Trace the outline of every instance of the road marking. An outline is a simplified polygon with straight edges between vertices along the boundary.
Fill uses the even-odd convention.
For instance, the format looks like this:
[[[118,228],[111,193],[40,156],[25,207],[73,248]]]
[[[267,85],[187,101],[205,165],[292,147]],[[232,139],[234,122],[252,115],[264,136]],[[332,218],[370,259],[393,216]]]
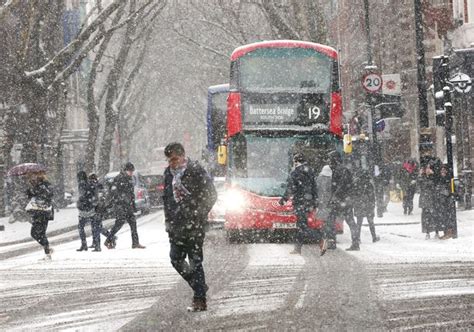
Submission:
[[[309,285],[305,283],[304,289],[299,298],[296,304],[295,303],[295,308],[298,309],[302,309],[303,307],[305,297],[307,292],[308,286]]]
[[[305,259],[300,255],[292,255],[288,253],[292,250],[293,245],[271,244],[255,244],[248,247],[249,259],[249,263],[237,278],[224,290],[214,296],[210,299],[208,315],[219,317],[226,317],[258,313],[269,312],[281,309],[285,304],[288,296],[294,287],[298,277],[305,263]]]

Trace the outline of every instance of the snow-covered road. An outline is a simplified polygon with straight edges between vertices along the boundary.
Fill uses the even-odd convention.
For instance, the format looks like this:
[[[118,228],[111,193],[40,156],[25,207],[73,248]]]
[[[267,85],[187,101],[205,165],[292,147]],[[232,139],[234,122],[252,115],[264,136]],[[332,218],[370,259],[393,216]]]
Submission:
[[[419,210],[412,216],[403,216],[399,204],[390,204],[388,215],[375,221],[386,225],[376,227],[382,241],[372,244],[367,226],[363,228],[361,251],[348,253],[342,251],[351,243],[348,232],[339,237],[338,250],[319,257],[316,246],[304,246],[302,256],[288,255],[292,245],[268,243],[227,245],[221,230],[214,230],[207,236],[205,256],[206,273],[210,287],[208,313],[188,314],[185,310],[192,293],[171,267],[168,256],[169,246],[163,223],[163,213],[159,211],[138,219],[140,242],[148,247],[143,250],[131,249],[130,228],[125,224],[119,235],[117,249],[99,252],[75,252],[79,245],[76,229],[60,234],[61,227],[71,229],[77,222],[77,215],[74,209],[62,210],[50,229],[59,233],[51,238],[55,251],[52,262],[38,261],[42,256],[39,246],[28,239],[29,224],[7,225],[7,232],[0,234],[0,253],[6,257],[13,251],[21,249],[29,252],[0,260],[0,330],[69,330],[80,331],[131,330],[256,329],[272,329],[320,327],[330,329],[363,329],[369,327],[383,329],[466,328],[474,324],[470,315],[474,301],[474,266],[473,243],[474,212],[458,211],[459,238],[455,240],[425,240],[419,225]]]
[[[115,330],[148,308],[160,298],[163,291],[170,289],[177,282],[178,277],[170,265],[168,257],[168,243],[161,220],[163,214],[159,212],[140,218],[138,228],[141,242],[147,244],[147,249],[142,250],[132,249],[129,228],[126,224],[119,234],[119,241],[116,250],[104,250],[98,254],[92,251],[76,252],[80,242],[76,241],[56,246],[52,262],[46,262],[39,260],[42,256],[39,250],[29,254],[2,261],[0,269],[0,299],[2,306],[0,325],[0,330],[48,330],[52,329],[69,330]]]

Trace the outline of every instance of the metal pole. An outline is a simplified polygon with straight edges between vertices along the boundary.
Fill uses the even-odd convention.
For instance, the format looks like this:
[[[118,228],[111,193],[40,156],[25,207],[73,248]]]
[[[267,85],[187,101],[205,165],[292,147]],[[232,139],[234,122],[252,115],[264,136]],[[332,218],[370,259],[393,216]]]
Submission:
[[[4,194],[7,188],[6,189],[4,178],[5,180],[5,166],[6,162],[4,154],[0,152],[0,218],[5,216],[5,203],[4,197],[7,197]],[[6,111],[2,110],[0,116],[0,140],[2,148],[3,153],[4,141],[4,116]],[[0,231],[4,231],[5,228],[3,224],[0,224]],[[3,102],[1,106],[4,106]]]
[[[379,166],[379,173],[381,170],[381,148],[377,139],[377,132],[375,124],[376,120],[375,111],[376,98],[373,93],[367,92],[366,97],[366,102],[369,106],[368,119],[368,127],[370,138],[370,153],[369,168],[374,184],[376,196],[377,212],[377,217],[382,217],[383,212],[381,208],[383,204],[383,197],[379,196],[381,183],[377,179],[375,175],[375,166]],[[370,15],[369,0],[364,0],[365,21],[365,25],[367,44],[367,64],[366,71],[376,71],[376,66],[373,65],[372,52],[372,46],[370,28]],[[380,174],[376,175],[380,177]]]
[[[463,135],[461,144],[463,145],[463,151],[465,151],[463,157],[464,161],[462,166],[463,172],[463,177],[465,180],[465,198],[464,196],[465,208],[467,210],[472,210],[472,177],[471,150],[469,138],[469,134],[470,112],[468,103],[465,91],[462,94],[462,99],[464,102],[463,108],[461,112],[463,120],[462,127]]]
[[[444,103],[446,114],[446,123],[445,128],[446,138],[447,160],[449,176],[451,180],[451,191],[453,191],[454,185],[453,158],[452,138],[453,132],[453,108],[451,98],[451,92],[449,86],[445,86],[443,89],[444,97]],[[457,238],[457,229],[456,206],[454,202],[448,208],[450,209],[448,217],[452,219],[453,227],[453,238]],[[447,66],[448,57],[445,57],[443,61],[443,65]],[[452,196],[455,193],[451,192]]]
[[[426,83],[425,60],[425,52],[423,42],[424,38],[423,31],[422,21],[421,0],[414,0],[415,20],[416,42],[417,64],[417,81],[419,104],[419,110],[420,128],[429,128],[428,106],[427,95]]]
[[[368,66],[372,65],[372,58],[371,39],[370,30],[369,11],[369,0],[364,0],[365,20],[365,24],[367,43],[367,54]]]

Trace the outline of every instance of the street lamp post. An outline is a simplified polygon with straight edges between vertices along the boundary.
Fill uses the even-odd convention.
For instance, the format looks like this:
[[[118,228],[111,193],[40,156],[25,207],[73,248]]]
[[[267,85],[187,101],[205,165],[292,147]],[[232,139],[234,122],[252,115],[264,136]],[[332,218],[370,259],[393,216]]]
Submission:
[[[380,168],[378,169],[376,175],[376,166],[379,168],[382,162],[381,153],[381,148],[377,139],[377,133],[375,123],[376,119],[375,114],[376,94],[380,90],[382,82],[380,76],[374,76],[374,78],[379,80],[379,88],[371,91],[367,88],[366,98],[366,102],[369,106],[368,119],[371,148],[371,153],[372,159],[369,167],[372,179],[374,180],[374,184],[376,197],[377,213],[378,217],[382,217],[383,213],[382,209],[383,201],[383,193],[380,181],[376,181],[376,176],[380,176]],[[365,68],[366,76],[377,72],[377,66],[373,65],[370,25],[370,15],[369,0],[364,0],[365,23],[365,27],[367,43],[367,65]]]
[[[443,76],[445,80],[444,82],[443,93],[445,113],[445,126],[446,144],[447,156],[448,174],[450,179],[451,189],[451,194],[454,195],[454,183],[453,150],[452,144],[453,126],[453,107],[451,97],[451,88],[448,84],[449,68],[449,59],[447,56],[443,56],[442,61],[442,70],[445,74]],[[448,208],[450,210],[448,215],[452,222],[453,226],[453,238],[457,238],[457,228],[456,205],[454,201],[452,205],[451,203]]]

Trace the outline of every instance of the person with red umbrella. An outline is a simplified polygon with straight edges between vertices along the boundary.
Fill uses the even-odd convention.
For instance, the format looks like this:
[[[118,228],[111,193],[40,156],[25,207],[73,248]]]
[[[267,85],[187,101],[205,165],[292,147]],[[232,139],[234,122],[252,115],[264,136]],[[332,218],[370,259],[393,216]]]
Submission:
[[[46,235],[49,220],[54,220],[54,210],[52,206],[53,196],[53,189],[51,183],[46,178],[46,173],[43,169],[39,171],[31,172],[27,172],[27,178],[31,187],[27,191],[27,195],[30,200],[25,210],[31,214],[32,220],[31,236],[43,247],[45,254],[45,260],[50,260],[53,249],[49,247],[49,242]]]
[[[17,221],[26,221],[31,222],[31,217],[28,212],[25,211],[25,207],[29,200],[26,194],[25,187],[28,186],[27,174],[38,172],[46,172],[46,166],[36,163],[21,163],[10,168],[7,173],[7,179],[8,187],[7,193],[9,201],[9,208],[11,212],[9,219],[9,223],[13,223]]]

